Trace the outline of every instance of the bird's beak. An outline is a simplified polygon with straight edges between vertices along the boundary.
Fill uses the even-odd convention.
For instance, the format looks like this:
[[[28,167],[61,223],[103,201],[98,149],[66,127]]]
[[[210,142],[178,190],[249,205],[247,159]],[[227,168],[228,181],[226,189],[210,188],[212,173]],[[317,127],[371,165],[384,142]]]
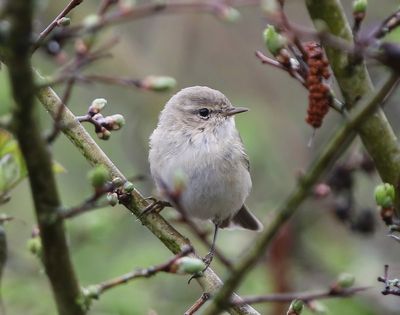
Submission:
[[[225,116],[230,116],[235,115],[239,113],[247,112],[249,109],[242,107],[234,107],[229,109],[225,112]]]

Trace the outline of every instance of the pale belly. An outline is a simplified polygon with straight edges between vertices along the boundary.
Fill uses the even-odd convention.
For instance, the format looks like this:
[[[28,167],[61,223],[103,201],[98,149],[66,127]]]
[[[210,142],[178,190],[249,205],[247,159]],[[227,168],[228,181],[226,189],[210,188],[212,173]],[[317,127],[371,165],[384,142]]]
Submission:
[[[191,217],[205,220],[209,219],[215,222],[220,222],[233,216],[242,206],[250,191],[251,185],[251,181],[249,173],[245,166],[240,159],[239,151],[236,158],[234,153],[233,158],[228,162],[220,156],[213,155],[208,151],[203,152],[195,152],[192,154],[183,154],[179,155],[165,163],[157,169],[152,170],[153,176],[161,178],[164,183],[173,191],[176,184],[176,176],[180,173],[184,175],[184,188],[181,195],[180,204],[185,212]],[[164,194],[163,198],[170,199]]]

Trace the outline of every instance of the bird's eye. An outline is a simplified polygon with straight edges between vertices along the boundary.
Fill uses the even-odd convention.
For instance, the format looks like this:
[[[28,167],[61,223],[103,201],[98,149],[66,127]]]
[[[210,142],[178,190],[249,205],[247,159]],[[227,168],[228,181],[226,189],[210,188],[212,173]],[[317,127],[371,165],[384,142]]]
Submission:
[[[201,108],[199,111],[199,115],[204,118],[207,118],[208,117],[210,113],[209,109],[205,108]]]

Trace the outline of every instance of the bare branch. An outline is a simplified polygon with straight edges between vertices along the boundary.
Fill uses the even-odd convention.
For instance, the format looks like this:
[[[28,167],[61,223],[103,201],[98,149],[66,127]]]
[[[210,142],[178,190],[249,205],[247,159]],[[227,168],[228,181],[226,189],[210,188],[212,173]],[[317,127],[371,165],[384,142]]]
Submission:
[[[39,48],[42,43],[43,43],[45,39],[58,24],[59,20],[64,17],[72,10],[77,6],[83,2],[83,0],[71,0],[70,2],[44,30],[40,33],[38,38],[32,48],[32,52],[33,52]]]
[[[31,55],[30,44],[32,28],[33,1],[19,0],[8,0],[6,4],[6,12],[11,23],[8,47],[10,52],[5,61],[8,67],[12,90],[16,105],[13,114],[16,135],[27,166],[37,220],[40,228],[43,247],[43,259],[45,270],[50,281],[57,306],[60,315],[84,315],[86,312],[78,302],[81,296],[80,286],[77,280],[69,254],[69,250],[62,221],[57,219],[56,210],[61,206],[52,167],[52,161],[48,150],[41,136],[39,127],[36,120],[34,104],[35,90],[30,59]]]
[[[250,304],[254,304],[270,302],[276,302],[283,303],[290,302],[296,299],[301,300],[306,303],[313,300],[333,298],[348,297],[352,296],[357,293],[367,290],[370,287],[356,287],[336,291],[331,289],[318,291],[304,292],[282,293],[272,294],[257,296],[243,297],[241,301],[235,301],[230,304],[235,305],[239,305],[243,303]]]

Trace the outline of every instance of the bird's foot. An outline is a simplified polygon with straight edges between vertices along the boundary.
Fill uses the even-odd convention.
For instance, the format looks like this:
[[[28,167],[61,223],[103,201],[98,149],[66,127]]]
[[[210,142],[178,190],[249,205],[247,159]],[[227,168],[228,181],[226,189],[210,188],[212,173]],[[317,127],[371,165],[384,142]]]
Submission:
[[[214,256],[214,251],[211,251],[202,259],[205,264],[205,268],[202,271],[192,275],[189,279],[188,282],[189,285],[191,281],[192,280],[201,277],[202,277],[204,272],[208,269],[210,265],[213,260]]]
[[[166,207],[170,207],[171,205],[169,202],[161,200],[157,200],[157,199],[153,197],[149,197],[144,199],[152,201],[148,206],[144,208],[138,218],[139,220],[150,213],[159,213]]]

